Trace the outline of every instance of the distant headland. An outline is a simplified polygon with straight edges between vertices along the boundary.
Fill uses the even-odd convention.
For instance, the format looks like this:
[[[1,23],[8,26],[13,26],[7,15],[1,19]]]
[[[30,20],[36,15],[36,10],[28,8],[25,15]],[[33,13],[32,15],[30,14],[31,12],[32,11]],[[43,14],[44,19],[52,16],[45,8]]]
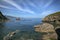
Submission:
[[[6,21],[9,20],[6,16],[3,15],[1,11],[0,12],[0,22]]]

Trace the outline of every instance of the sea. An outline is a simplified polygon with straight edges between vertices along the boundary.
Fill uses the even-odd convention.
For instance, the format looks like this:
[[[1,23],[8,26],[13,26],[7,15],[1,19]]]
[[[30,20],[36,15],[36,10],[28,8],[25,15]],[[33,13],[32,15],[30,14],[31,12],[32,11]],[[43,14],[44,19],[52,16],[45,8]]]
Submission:
[[[19,30],[19,33],[18,33],[12,37],[12,40],[40,40],[40,36],[38,35],[42,35],[40,33],[36,32],[35,33],[35,29],[34,26],[37,25],[41,24],[42,23],[42,19],[40,18],[21,18],[20,20],[16,20],[16,18],[10,18],[10,21],[6,22],[1,22],[0,25],[0,40],[5,40],[3,38],[9,34],[9,32],[13,32],[17,30]]]

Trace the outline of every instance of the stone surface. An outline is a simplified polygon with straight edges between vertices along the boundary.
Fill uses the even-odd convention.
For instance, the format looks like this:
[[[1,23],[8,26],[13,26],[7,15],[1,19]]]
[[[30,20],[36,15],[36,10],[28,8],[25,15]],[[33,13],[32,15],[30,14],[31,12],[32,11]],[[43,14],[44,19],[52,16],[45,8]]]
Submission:
[[[60,23],[60,12],[56,12],[56,13],[51,14],[47,16],[45,18],[44,17],[42,21],[45,22],[53,22]]]
[[[40,25],[34,26],[36,32],[40,32],[43,33],[42,38],[42,40],[57,40],[57,35],[55,31],[54,26],[48,23],[43,23]],[[44,33],[45,33],[45,34],[44,35]]]
[[[42,23],[44,24],[34,26],[35,30],[35,31],[42,32],[54,32],[55,30],[54,31],[54,26],[48,23]]]
[[[57,40],[57,35],[54,31],[53,33],[49,33],[42,35],[42,37],[43,35],[42,40]]]

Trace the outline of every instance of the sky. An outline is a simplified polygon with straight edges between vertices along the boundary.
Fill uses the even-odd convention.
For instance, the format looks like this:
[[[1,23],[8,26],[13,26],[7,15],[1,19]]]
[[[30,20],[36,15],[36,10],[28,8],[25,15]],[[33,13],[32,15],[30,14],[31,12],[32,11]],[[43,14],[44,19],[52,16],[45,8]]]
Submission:
[[[15,16],[13,17],[18,17],[31,18],[43,18],[48,15],[56,12],[60,11],[60,0],[0,0],[0,10],[4,15]]]

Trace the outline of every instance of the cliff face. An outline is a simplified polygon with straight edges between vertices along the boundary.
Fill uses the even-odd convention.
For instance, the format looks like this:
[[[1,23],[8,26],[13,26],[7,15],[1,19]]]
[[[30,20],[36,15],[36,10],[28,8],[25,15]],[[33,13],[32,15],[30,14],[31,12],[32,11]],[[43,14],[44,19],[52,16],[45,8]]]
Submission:
[[[0,21],[7,20],[7,19],[2,13],[1,11],[0,13]]]
[[[60,17],[59,19],[60,15],[60,12],[56,12],[56,13],[51,14],[45,17],[42,21],[47,22],[51,22],[60,21]]]

